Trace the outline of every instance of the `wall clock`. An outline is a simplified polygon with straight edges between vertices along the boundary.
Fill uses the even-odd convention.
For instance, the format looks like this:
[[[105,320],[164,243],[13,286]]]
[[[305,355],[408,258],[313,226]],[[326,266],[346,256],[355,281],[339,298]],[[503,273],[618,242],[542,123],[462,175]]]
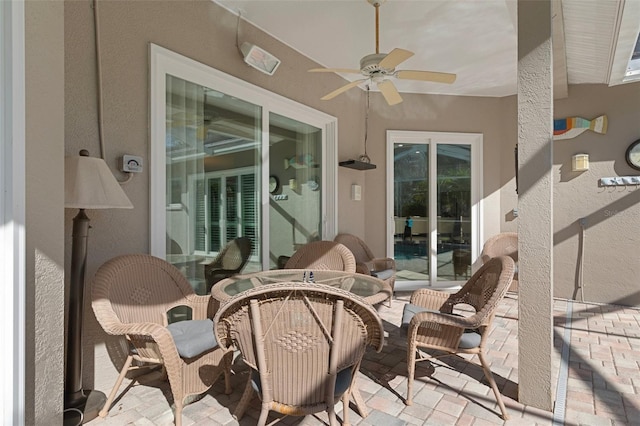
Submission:
[[[277,177],[273,175],[272,174],[269,178],[269,192],[272,194],[276,193],[278,191],[280,184],[279,186],[279,181]]]
[[[640,170],[640,138],[631,144],[627,149],[625,156],[626,161],[629,165],[631,167],[637,170]]]

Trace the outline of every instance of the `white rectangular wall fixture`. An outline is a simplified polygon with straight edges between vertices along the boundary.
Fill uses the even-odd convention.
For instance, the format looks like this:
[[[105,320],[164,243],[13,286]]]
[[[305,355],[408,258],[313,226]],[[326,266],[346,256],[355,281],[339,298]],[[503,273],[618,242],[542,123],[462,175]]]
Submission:
[[[608,177],[600,178],[599,183],[600,186],[617,186],[636,185],[640,185],[640,176],[624,176],[622,177]]]
[[[355,201],[360,201],[361,199],[361,186],[356,184],[352,184],[351,189],[351,199]]]

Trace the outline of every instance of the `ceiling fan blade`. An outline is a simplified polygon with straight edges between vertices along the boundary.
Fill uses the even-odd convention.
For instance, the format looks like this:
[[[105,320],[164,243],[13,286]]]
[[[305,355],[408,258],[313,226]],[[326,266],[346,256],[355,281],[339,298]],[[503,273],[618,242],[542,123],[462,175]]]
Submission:
[[[396,71],[395,76],[400,79],[404,79],[425,81],[429,81],[441,83],[445,83],[452,84],[456,79],[456,74],[436,72],[426,71],[406,70]]]
[[[379,64],[380,68],[390,69],[394,69],[398,65],[411,57],[415,54],[410,51],[398,48],[394,48]]]
[[[386,80],[377,84],[378,89],[380,90],[388,104],[391,106],[399,103],[403,101],[401,97],[394,84],[390,80]]]
[[[311,69],[307,71],[310,72],[324,72],[343,73],[348,73],[361,74],[361,71],[356,69],[336,68],[317,68],[315,69]]]
[[[321,100],[329,100],[350,89],[367,80],[368,79],[360,79],[343,86],[336,90],[328,94],[321,98]]]

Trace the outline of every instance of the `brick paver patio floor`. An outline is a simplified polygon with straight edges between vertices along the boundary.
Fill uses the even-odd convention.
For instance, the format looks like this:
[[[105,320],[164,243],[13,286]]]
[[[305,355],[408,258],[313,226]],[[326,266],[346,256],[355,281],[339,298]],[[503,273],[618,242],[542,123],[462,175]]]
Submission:
[[[429,367],[427,363],[418,364],[414,389],[414,402],[411,407],[404,404],[406,393],[406,339],[399,328],[403,305],[408,301],[409,293],[398,293],[391,307],[381,306],[379,310],[389,336],[382,352],[367,351],[357,383],[369,410],[368,417],[362,418],[352,409],[350,419],[353,425],[399,426],[404,425],[610,425],[640,425],[640,310],[623,306],[582,303],[558,299],[554,301],[554,358],[552,370],[558,383],[555,412],[548,412],[518,403],[518,307],[517,294],[508,294],[501,304],[495,319],[487,357],[511,417],[507,422],[502,421],[494,396],[483,377],[477,358],[470,364],[457,357],[444,357]],[[173,423],[168,385],[151,375],[144,385],[136,384],[128,389],[124,383],[106,419],[94,419],[87,424],[91,426],[114,425],[168,425]],[[238,402],[247,377],[247,367],[236,359],[232,384],[235,392],[225,396],[221,380],[199,400],[186,406],[183,413],[183,425],[238,425],[231,414]],[[314,416],[284,418],[280,425],[328,425],[326,414],[322,413]],[[256,425],[259,414],[260,401],[255,397],[253,406],[240,421],[240,425]],[[278,416],[273,412],[269,417],[270,422]],[[342,407],[339,402],[337,410],[340,415]],[[567,362],[561,362],[563,352]]]

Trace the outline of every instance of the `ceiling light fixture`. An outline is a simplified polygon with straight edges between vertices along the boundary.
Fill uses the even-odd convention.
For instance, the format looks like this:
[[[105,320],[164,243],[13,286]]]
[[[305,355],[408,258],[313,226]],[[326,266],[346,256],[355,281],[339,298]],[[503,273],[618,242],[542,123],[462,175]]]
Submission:
[[[262,72],[269,75],[273,75],[280,64],[282,62],[271,54],[263,49],[257,46],[247,42],[245,42],[241,45],[240,50],[243,55],[245,63]]]

